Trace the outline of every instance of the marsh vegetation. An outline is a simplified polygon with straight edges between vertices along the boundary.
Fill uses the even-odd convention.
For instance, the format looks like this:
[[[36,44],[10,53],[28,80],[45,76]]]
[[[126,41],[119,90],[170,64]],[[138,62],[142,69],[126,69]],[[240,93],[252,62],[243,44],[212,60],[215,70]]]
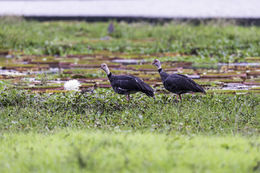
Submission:
[[[244,27],[221,21],[196,25],[173,22],[161,24],[114,22],[115,31],[109,34],[107,30],[109,23],[91,23],[75,21],[44,22],[26,21],[20,18],[0,18],[0,161],[0,172],[134,172],[224,172],[256,172],[260,170],[260,142],[259,138],[260,120],[260,28],[255,26]],[[124,97],[113,92],[105,74],[100,69],[100,63],[107,63],[114,74],[131,74],[139,77],[156,89],[155,100],[140,93],[135,94],[129,103]],[[208,95],[192,94],[185,95],[182,102],[176,102],[174,96],[164,89],[157,71],[150,63],[156,58],[163,62],[163,68],[170,73],[179,73],[187,75],[206,89]],[[74,78],[80,82],[80,91],[66,91],[63,83]]]

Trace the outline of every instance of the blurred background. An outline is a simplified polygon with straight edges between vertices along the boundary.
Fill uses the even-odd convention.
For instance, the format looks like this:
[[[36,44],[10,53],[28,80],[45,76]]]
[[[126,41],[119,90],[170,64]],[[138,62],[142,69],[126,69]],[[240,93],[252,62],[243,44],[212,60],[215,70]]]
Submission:
[[[170,19],[205,18],[221,18],[244,19],[259,19],[260,15],[259,6],[260,8],[260,1],[256,0],[214,0],[216,1],[208,0],[159,0],[161,1],[153,0],[75,0],[77,1],[69,0],[0,0],[0,15],[15,15],[38,18],[82,18],[90,20],[98,20],[112,18],[138,19],[142,18],[147,19]]]

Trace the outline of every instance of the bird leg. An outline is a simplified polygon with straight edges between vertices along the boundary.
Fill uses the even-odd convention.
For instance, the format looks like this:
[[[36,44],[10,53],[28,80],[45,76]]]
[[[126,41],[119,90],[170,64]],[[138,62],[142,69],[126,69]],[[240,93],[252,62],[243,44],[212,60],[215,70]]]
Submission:
[[[130,100],[130,95],[128,93],[126,96],[127,101],[129,102]]]
[[[181,102],[182,100],[181,94],[180,93],[179,96]]]
[[[182,101],[182,98],[180,94],[176,95],[177,102]]]

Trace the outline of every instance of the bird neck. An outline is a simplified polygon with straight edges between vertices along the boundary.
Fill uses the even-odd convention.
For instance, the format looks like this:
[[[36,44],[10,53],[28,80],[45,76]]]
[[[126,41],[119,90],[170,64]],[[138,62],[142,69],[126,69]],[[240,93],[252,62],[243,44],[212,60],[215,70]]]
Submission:
[[[112,75],[112,73],[110,71],[108,75],[107,73],[107,75],[109,79]]]
[[[168,74],[166,72],[165,73],[161,67],[159,70],[158,68],[158,71],[161,77],[162,81],[166,80],[166,78],[170,75]]]
[[[110,73],[110,71],[108,67],[104,68],[104,70],[108,76]]]

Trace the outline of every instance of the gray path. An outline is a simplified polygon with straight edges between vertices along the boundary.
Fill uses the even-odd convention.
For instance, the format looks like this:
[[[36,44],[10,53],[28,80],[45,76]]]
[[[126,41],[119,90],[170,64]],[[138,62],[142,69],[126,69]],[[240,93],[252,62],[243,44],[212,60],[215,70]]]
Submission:
[[[18,0],[6,1],[0,0],[0,15],[12,15],[35,16],[74,16],[89,17],[87,16],[96,17],[102,16],[129,17],[149,17],[176,18],[212,18],[220,17],[227,18],[260,18],[260,0],[81,0],[77,1],[67,0],[44,0]]]

